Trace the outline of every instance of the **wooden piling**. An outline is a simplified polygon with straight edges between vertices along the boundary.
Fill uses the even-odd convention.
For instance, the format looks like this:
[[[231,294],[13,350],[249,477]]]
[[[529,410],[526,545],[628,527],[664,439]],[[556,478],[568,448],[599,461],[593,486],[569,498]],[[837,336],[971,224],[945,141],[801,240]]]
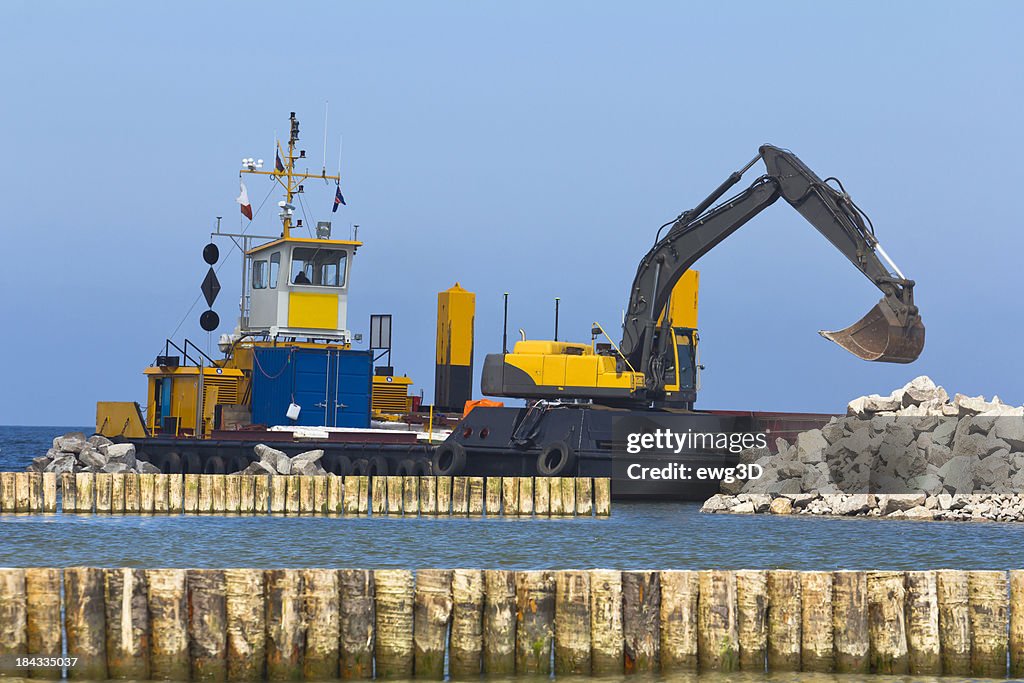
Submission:
[[[1005,677],[1007,660],[1008,607],[1007,598],[1007,574],[1002,571],[969,571],[968,576],[968,586],[969,594],[968,607],[971,632],[971,668],[973,676],[988,677]]]
[[[387,482],[385,477],[378,477],[371,478],[371,507],[373,515],[383,515],[387,513],[388,506],[387,503]]]
[[[287,488],[289,476],[284,475],[268,475],[269,483],[269,509],[272,514],[283,514],[286,509]]]
[[[482,647],[483,673],[490,675],[511,675],[516,673],[516,632],[517,612],[515,578],[515,573],[507,570],[485,570],[484,577],[483,642]]]
[[[223,478],[225,479],[224,494],[225,503],[224,510],[227,513],[239,513],[241,509],[241,475],[227,475]]]
[[[223,513],[227,511],[227,498],[226,491],[229,477],[225,475],[210,475],[212,479],[212,506],[211,511],[214,513]]]
[[[126,498],[125,493],[126,481],[124,473],[112,473],[111,485],[110,510],[113,513],[124,513],[126,509]]]
[[[803,671],[816,672],[830,672],[834,670],[833,599],[833,577],[831,572],[815,571],[801,572],[801,666]]]
[[[532,516],[533,512],[534,495],[533,488],[533,481],[532,477],[518,477],[518,499],[519,507],[518,514],[521,516]]]
[[[658,572],[631,572],[622,572],[623,616],[622,614],[625,654],[625,673],[644,673],[655,672],[660,669],[660,585]]]
[[[419,478],[419,504],[420,514],[428,516],[435,516],[437,513],[437,478],[433,476],[424,476]]]
[[[468,478],[463,476],[457,476],[452,478],[452,515],[467,515],[469,510],[468,493]]]
[[[190,654],[192,679],[203,681],[222,681],[227,679],[227,641],[226,582],[223,570],[207,569],[192,569],[187,572]]]
[[[344,488],[344,482],[342,477],[328,475],[327,480],[327,491],[326,510],[328,514],[338,514],[343,512],[342,504]]]
[[[551,672],[551,658],[554,627],[554,608],[555,588],[553,572],[544,571],[522,571],[515,574],[517,615],[516,632],[516,674],[547,675]]]
[[[189,654],[187,586],[186,571],[179,569],[151,569],[144,572],[148,590],[148,605],[151,633],[150,667],[152,680],[189,680],[191,673]]]
[[[75,474],[75,488],[76,494],[75,499],[76,507],[76,511],[82,513],[90,513],[93,511],[94,499],[94,482],[95,478],[93,473],[80,472]]]
[[[65,513],[75,512],[77,508],[76,504],[75,487],[76,478],[74,473],[68,472],[63,472],[60,476],[61,504],[61,510]],[[6,504],[7,475],[12,473],[0,473],[0,510],[7,512]]]
[[[2,472],[0,475],[0,511],[7,512],[12,512],[16,511],[16,491],[15,472]],[[68,507],[65,503],[65,510],[67,511]],[[73,495],[71,500],[74,500]]]
[[[1016,678],[1024,678],[1024,570],[1013,570],[1009,572],[1010,594],[1010,621],[1009,636],[1010,666],[1009,676]]]
[[[767,572],[762,570],[744,570],[736,572],[737,616],[737,637],[739,649],[738,665],[741,670],[761,673],[765,671],[767,652],[767,621],[768,605]],[[831,613],[827,629],[831,631]]]
[[[285,512],[289,514],[298,514],[301,510],[301,477],[298,475],[288,475],[284,477],[285,499]]]
[[[849,673],[864,674],[870,670],[869,652],[870,644],[868,629],[867,580],[865,572],[857,571],[835,571],[833,575],[833,619],[832,624],[835,659],[835,670],[840,673]]]
[[[403,514],[402,497],[402,477],[396,476],[386,476],[388,515],[393,516]]]
[[[338,572],[340,599],[340,657],[339,674],[342,679],[368,679],[373,677],[373,647],[375,626],[373,590],[374,586],[373,573],[365,570],[343,569]]]
[[[501,513],[501,500],[502,486],[500,477],[490,477],[485,480],[485,511],[487,516],[499,516]]]
[[[479,517],[484,514],[484,477],[470,477],[468,481],[469,500],[468,505],[468,509],[470,516]]]
[[[357,510],[358,514],[365,515],[369,512],[369,476],[359,476],[358,481]]]
[[[590,574],[585,571],[557,571],[555,575],[554,671],[556,676],[572,674],[583,675],[591,675],[591,613]]]
[[[536,477],[534,480],[534,514],[539,517],[546,517],[550,516],[550,477]]]
[[[768,573],[767,587],[768,591],[768,671],[799,671],[801,660],[801,612],[800,577],[799,572],[788,570],[773,570]]]
[[[139,480],[139,511],[143,513],[153,513],[155,504],[155,474],[150,473],[138,474]]]
[[[414,670],[416,678],[443,679],[448,625],[452,615],[452,572],[448,570],[432,569],[421,569],[416,572],[414,596],[413,638],[414,648]]]
[[[95,475],[95,508],[97,513],[107,513],[111,512],[112,474],[100,472]]]
[[[591,670],[594,675],[620,675],[624,670],[624,638],[622,618],[622,587],[621,572],[612,570],[590,570],[591,619]],[[552,485],[549,490],[553,492],[556,487]]]
[[[516,477],[504,477],[501,479],[502,493],[502,506],[503,512],[506,517],[518,516],[519,512],[519,508],[518,493],[519,493],[518,480]]]
[[[339,645],[340,623],[339,599],[340,595],[337,571],[328,569],[308,569],[303,571],[304,599],[304,611],[306,626],[303,672],[306,680],[325,680],[337,677],[339,670]]]
[[[327,513],[328,495],[328,479],[331,475],[322,475],[314,477],[313,505],[315,513],[319,515]]]
[[[698,619],[697,623],[699,664],[700,670],[723,671],[735,671],[739,666],[739,649],[737,623],[737,593],[735,571],[706,570],[698,572],[699,582]]]
[[[264,592],[264,571],[256,569],[225,569],[224,573],[226,628],[226,668],[228,681],[260,681],[264,679],[266,652],[266,633],[265,620],[266,612]]]
[[[257,514],[266,514],[269,510],[271,491],[271,477],[268,475],[257,475],[253,477],[254,481],[254,512]]]
[[[296,569],[266,570],[264,577],[266,594],[266,675],[269,680],[297,680],[302,678],[303,670],[304,632],[302,583],[302,572]]]
[[[239,499],[238,512],[241,514],[252,514],[255,510],[255,477],[251,475],[239,475]]]
[[[214,508],[214,496],[213,487],[215,475],[205,474],[201,474],[199,478],[198,503],[197,512],[203,514],[208,514],[213,512]]]
[[[15,472],[15,512],[31,512],[30,472]]]
[[[173,514],[181,514],[184,510],[184,492],[185,488],[184,484],[185,480],[184,475],[180,474],[170,474],[168,482],[168,511]]]
[[[576,479],[576,504],[575,513],[579,516],[592,516],[593,512],[593,479],[586,477],[581,477]]]
[[[0,676],[12,676],[23,677],[27,671],[23,668],[13,668],[13,658],[30,654],[44,656],[56,656],[60,654],[59,646],[55,652],[28,652],[28,612],[26,590],[26,578],[24,569],[0,568],[0,656],[6,668],[0,672]]]
[[[419,516],[419,477],[415,476],[406,476],[402,478],[403,494],[403,514],[410,516]]]
[[[124,481],[124,512],[129,513],[137,513],[140,511],[141,495],[139,474],[132,472],[117,473]]]
[[[376,631],[375,650],[376,676],[382,678],[411,678],[413,670],[413,575],[409,570],[377,570],[373,572],[375,595],[375,627]]]
[[[359,499],[361,487],[359,476],[350,475],[344,477],[344,481],[343,510],[345,514],[358,514],[359,510]],[[376,476],[373,480],[375,489],[380,478]],[[378,511],[375,502],[374,512],[383,514],[383,510]],[[386,496],[382,499],[386,502]]]
[[[172,475],[164,473],[159,473],[154,475],[154,496],[153,511],[157,513],[166,513],[170,510],[169,503],[169,496],[170,480]]]
[[[908,670],[911,675],[941,675],[942,669],[939,629],[939,616],[936,574],[932,571],[912,571],[906,573],[906,603],[905,610],[908,653]]]
[[[42,502],[42,488],[43,473],[39,472],[30,472],[28,480],[29,511],[35,513],[42,512],[43,503]]]
[[[104,680],[108,677],[105,647],[105,618],[103,570],[91,567],[72,567],[64,570],[65,627],[67,652],[78,658],[75,666],[68,669],[68,676],[73,679]]]
[[[298,512],[305,514],[310,514],[315,512],[314,507],[314,477],[311,475],[293,475],[292,478],[298,480],[299,490]]]
[[[904,576],[903,572],[875,571],[867,574],[870,655],[872,672],[884,674],[906,674],[908,670],[908,655],[904,615],[905,607],[905,597]]]
[[[563,510],[562,514],[566,516],[575,516],[576,504],[575,479],[572,477],[562,477],[554,480],[560,484],[562,491],[562,502]]]
[[[451,510],[452,476],[437,476],[437,511],[439,515],[451,515]]]
[[[128,568],[103,569],[104,584],[106,665],[109,677],[142,680],[150,679],[150,645],[151,641],[148,605],[148,591],[143,570]]]
[[[481,671],[483,643],[484,576],[482,570],[466,569],[457,569],[452,571],[452,615],[449,654],[449,673],[452,679],[479,677]]]
[[[196,513],[199,511],[198,507],[199,479],[200,475],[196,474],[184,474],[184,513]]]
[[[605,517],[610,515],[611,511],[611,482],[610,478],[594,478],[594,501],[595,515],[599,517]]]
[[[939,621],[940,649],[944,674],[964,676],[971,674],[971,636],[969,610],[968,611],[969,593],[967,572],[956,570],[941,570],[936,572],[937,594]]]
[[[60,655],[62,648],[61,605],[60,589],[61,579],[61,570],[52,568],[29,568],[24,570],[26,606],[26,648],[23,654]],[[16,616],[12,619],[5,607],[0,607],[0,612],[4,613],[0,620],[0,652],[8,655],[13,654],[6,649],[16,642],[5,631],[3,624],[17,624]],[[61,669],[54,667],[34,667],[29,669],[29,674],[32,679],[61,679]],[[6,590],[0,588],[0,605],[5,599]],[[5,584],[4,578],[0,578],[0,585]]]

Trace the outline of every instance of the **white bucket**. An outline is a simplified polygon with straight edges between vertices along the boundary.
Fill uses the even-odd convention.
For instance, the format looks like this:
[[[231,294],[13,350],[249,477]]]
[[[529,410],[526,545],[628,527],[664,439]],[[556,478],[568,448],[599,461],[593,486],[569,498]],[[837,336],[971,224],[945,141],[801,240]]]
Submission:
[[[301,408],[298,404],[290,403],[286,412],[286,417],[291,420],[297,420],[299,416]]]

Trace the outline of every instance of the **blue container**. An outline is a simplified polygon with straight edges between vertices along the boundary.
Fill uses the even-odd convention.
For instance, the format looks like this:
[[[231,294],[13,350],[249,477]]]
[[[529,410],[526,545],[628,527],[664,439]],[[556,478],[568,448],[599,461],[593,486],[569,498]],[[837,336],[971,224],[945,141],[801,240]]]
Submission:
[[[291,347],[255,348],[252,382],[252,420],[254,424],[347,427],[365,428],[370,426],[372,367],[372,355],[370,351],[335,349],[307,349]],[[290,403],[297,403],[301,409],[297,420],[290,420],[285,416]]]

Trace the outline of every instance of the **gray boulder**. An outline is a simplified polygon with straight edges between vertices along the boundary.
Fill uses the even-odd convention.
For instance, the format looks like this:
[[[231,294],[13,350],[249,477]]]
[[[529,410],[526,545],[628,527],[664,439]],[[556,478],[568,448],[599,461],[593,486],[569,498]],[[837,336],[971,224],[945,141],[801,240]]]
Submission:
[[[68,454],[54,459],[45,467],[44,471],[58,473],[73,472],[77,460],[73,454]]]
[[[1000,439],[1010,445],[1014,451],[1024,451],[1024,418],[1007,416],[996,419],[990,434]]]
[[[315,463],[307,461],[301,461],[297,462],[293,462],[291,466],[291,475],[300,475],[307,476],[320,474],[319,469]]]
[[[42,472],[46,471],[46,467],[52,462],[52,458],[46,455],[34,458],[31,463],[27,468],[27,471],[32,472]]]
[[[277,471],[269,463],[262,461],[253,461],[245,468],[239,474],[252,475],[276,475]]]
[[[279,450],[270,447],[264,444],[259,444],[254,447],[254,451],[259,460],[265,463],[273,469],[278,474],[286,475],[291,473],[291,461],[285,453]]]
[[[78,453],[86,446],[87,442],[84,433],[78,432],[71,432],[53,439],[53,447],[55,450],[72,453]]]
[[[133,471],[131,467],[122,462],[109,462],[99,469],[99,471],[107,473],[120,473]],[[85,471],[94,471],[96,468],[89,468]]]
[[[144,474],[157,474],[161,472],[159,468],[146,461],[138,461],[137,466],[137,472]]]
[[[79,459],[84,465],[98,467],[102,468],[108,461],[108,457],[99,451],[95,450],[91,447],[87,447],[82,450],[79,455]]]
[[[949,399],[948,394],[941,386],[937,386],[928,376],[919,376],[894,393],[893,398],[899,398],[902,407],[915,406],[930,402],[944,403]]]
[[[291,458],[291,464],[293,469],[298,465],[306,463],[315,464],[324,456],[324,450],[320,449],[316,449],[301,453]]]
[[[100,447],[100,452],[106,455],[108,464],[113,463],[120,463],[126,465],[130,470],[135,468],[137,462],[135,448],[133,444],[128,443],[124,444],[112,444]]]
[[[954,494],[968,494],[974,491],[973,457],[965,455],[954,455],[948,462],[939,469],[938,475],[942,480],[947,491]]]
[[[101,435],[93,435],[87,439],[87,444],[95,448],[105,445],[109,445],[113,443],[111,440]]]

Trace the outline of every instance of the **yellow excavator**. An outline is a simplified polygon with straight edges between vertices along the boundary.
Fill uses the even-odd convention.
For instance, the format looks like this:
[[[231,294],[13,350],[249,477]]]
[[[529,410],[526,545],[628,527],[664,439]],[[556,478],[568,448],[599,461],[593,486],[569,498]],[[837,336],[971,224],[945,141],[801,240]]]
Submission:
[[[621,342],[594,343],[605,331],[595,323],[592,343],[525,340],[516,343],[511,353],[487,354],[482,373],[482,390],[485,395],[531,399],[581,399],[613,407],[692,409],[696,399],[698,363],[696,325],[672,320],[675,309],[670,299],[697,295],[695,274],[690,270],[691,283],[684,277],[697,260],[778,199],[785,199],[883,293],[881,301],[859,321],[843,330],[819,333],[861,359],[869,361],[907,363],[914,361],[924,348],[925,332],[913,295],[914,281],[907,279],[880,245],[871,223],[836,178],[821,179],[789,151],[765,144],[751,161],[730,176],[701,203],[660,227],[653,246],[638,265],[624,319]],[[761,159],[767,171],[737,195],[716,204]]]

